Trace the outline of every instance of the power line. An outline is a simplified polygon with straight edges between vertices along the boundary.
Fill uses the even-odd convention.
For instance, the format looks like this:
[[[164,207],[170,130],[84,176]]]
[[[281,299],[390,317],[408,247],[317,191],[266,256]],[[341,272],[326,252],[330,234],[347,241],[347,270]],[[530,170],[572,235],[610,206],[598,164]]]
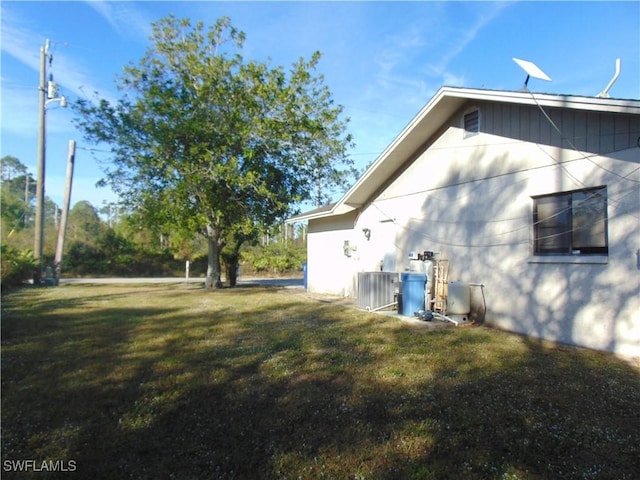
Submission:
[[[497,236],[515,232],[538,224],[566,213],[579,207],[585,203],[600,195],[600,190],[597,186],[592,188],[598,189],[583,199],[563,209],[557,211],[555,214],[537,222],[529,223],[530,215],[501,219],[493,219],[455,220],[451,220],[431,219],[427,217],[408,217],[408,221],[415,222],[455,225],[466,225],[500,223],[527,222],[527,224],[514,230],[499,233],[489,236]],[[631,187],[625,190],[619,191],[616,198],[608,194],[607,202],[617,205],[621,204],[620,200],[628,196],[633,193],[637,193],[637,187]],[[373,205],[390,220],[396,220],[388,216],[374,201]],[[630,212],[623,212],[631,215],[636,218],[640,218]],[[639,167],[634,171],[640,170]]]
[[[615,176],[621,176],[617,173],[599,164],[593,160],[587,155],[580,151],[569,137],[565,136],[561,129],[557,126],[538,101],[533,93],[527,90],[543,115],[552,127],[557,131],[560,136],[561,140],[566,141],[572,149],[576,152],[584,159],[588,161],[598,168],[599,168]],[[629,180],[640,184],[640,181],[633,180]],[[570,177],[571,174],[567,172]],[[639,140],[640,143],[640,137]]]
[[[512,247],[525,244],[531,246],[537,241],[548,239],[572,233],[576,230],[573,229],[550,235],[542,236],[538,237],[534,240],[530,239],[525,240],[507,241],[495,243],[473,244],[465,242],[461,243],[455,243],[432,236],[422,230],[418,230],[406,225],[399,224],[396,219],[389,216],[374,204],[377,209],[397,226],[404,230],[415,234],[421,236],[438,245],[459,248],[488,248],[509,246]],[[627,213],[622,211],[620,214],[609,216],[607,220],[615,219]],[[529,228],[529,223],[527,226],[510,232],[505,232],[505,234]],[[397,245],[393,243],[397,250],[404,250]],[[490,238],[497,235],[482,236],[482,238]]]
[[[91,152],[108,153],[112,153],[112,151],[99,149],[95,148],[90,148],[78,146],[77,149],[83,150]]]
[[[474,189],[461,196],[457,197],[452,201],[451,199],[440,199],[436,197],[429,198],[429,201],[441,202],[449,205],[463,200],[470,196],[488,180],[531,172],[537,170],[548,168],[553,165],[547,164],[533,167],[490,175],[484,177],[461,181],[410,192],[404,192],[376,200],[379,201],[386,201],[416,195],[429,193],[470,184],[478,182],[478,184]],[[639,182],[629,177],[639,171],[640,167],[637,167],[624,175],[617,174],[618,179],[608,185],[615,185],[618,181],[627,180],[637,184]],[[582,182],[574,178],[575,183],[584,188],[589,188]],[[530,177],[525,177],[514,183],[523,183],[528,181]],[[554,161],[557,166],[558,162],[547,152],[544,152]],[[567,160],[567,162],[579,161],[580,159]],[[495,190],[502,187],[496,186]],[[510,186],[514,185],[513,181]],[[491,193],[490,189],[487,193]]]

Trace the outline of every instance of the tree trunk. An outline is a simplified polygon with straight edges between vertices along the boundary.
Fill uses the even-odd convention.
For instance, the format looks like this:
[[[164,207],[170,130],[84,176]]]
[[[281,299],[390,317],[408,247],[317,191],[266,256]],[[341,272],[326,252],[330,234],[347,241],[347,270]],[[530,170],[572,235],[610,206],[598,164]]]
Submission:
[[[239,261],[239,255],[233,255],[225,259],[225,265],[226,277],[230,287],[235,287],[237,283],[237,277]]]
[[[210,225],[207,228],[208,258],[207,273],[205,283],[206,288],[211,289],[216,288],[222,288],[220,258],[219,234],[218,229]]]
[[[221,253],[226,275],[226,279],[231,287],[235,287],[237,283],[237,279],[239,271],[240,250],[243,244],[248,241],[258,240],[258,229],[253,230],[248,232],[234,231],[227,236],[227,241],[224,246],[224,249]]]
[[[244,240],[235,240],[226,245],[227,250],[223,256],[226,275],[226,277],[230,287],[235,287],[237,283],[237,278],[240,255],[240,249]]]

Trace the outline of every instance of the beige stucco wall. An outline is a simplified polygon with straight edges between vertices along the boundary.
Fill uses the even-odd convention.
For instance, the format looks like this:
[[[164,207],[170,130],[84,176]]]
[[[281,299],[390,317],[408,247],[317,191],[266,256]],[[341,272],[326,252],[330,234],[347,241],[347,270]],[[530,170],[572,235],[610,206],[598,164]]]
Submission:
[[[357,252],[351,247],[348,252],[349,256],[345,255],[345,242],[349,242],[350,246],[357,248],[353,227],[356,217],[356,212],[344,215],[332,217],[328,219],[320,219],[309,222],[307,241],[308,256],[307,263],[307,289],[311,292],[352,297],[356,291],[353,269],[353,255]]]
[[[640,150],[636,147],[602,155],[579,152],[570,147],[526,142],[516,137],[485,133],[466,138],[456,119],[452,119],[451,126],[426,147],[413,163],[355,216],[352,230],[344,223],[341,230],[325,231],[317,221],[309,236],[309,260],[321,263],[310,276],[315,291],[354,292],[357,272],[374,270],[401,271],[408,265],[407,256],[410,251],[432,250],[449,261],[449,280],[483,284],[487,305],[486,322],[501,328],[537,337],[640,357],[640,194],[639,183]],[[532,256],[532,195],[546,194],[607,185],[608,206],[609,255],[542,258]],[[479,288],[474,286],[472,294],[473,309],[479,313],[482,302]],[[355,247],[352,257],[345,257],[340,246],[347,237]],[[334,275],[334,267],[328,267],[330,257],[341,275]],[[369,240],[362,232],[363,227],[370,230]],[[330,256],[320,253],[331,249]]]

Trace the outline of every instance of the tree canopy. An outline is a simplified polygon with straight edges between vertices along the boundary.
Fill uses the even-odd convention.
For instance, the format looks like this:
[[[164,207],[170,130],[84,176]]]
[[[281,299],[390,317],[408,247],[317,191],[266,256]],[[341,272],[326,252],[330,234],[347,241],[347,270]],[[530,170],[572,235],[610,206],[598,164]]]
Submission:
[[[27,167],[23,164],[15,157],[8,155],[0,159],[0,198],[2,206],[2,210],[1,208],[3,228],[9,231],[13,231],[24,228],[27,226],[32,214],[31,201],[35,196],[35,182],[32,176],[27,172]]]
[[[116,82],[123,96],[114,103],[99,98],[95,101],[84,99],[77,102],[78,122],[88,141],[110,145],[112,156],[105,180],[129,206],[141,212],[146,222],[205,235],[209,245],[208,286],[220,285],[220,250],[231,239],[237,242],[249,237],[260,226],[272,224],[291,213],[292,206],[304,200],[326,201],[326,188],[333,186],[344,187],[355,172],[352,161],[345,155],[352,138],[346,132],[347,120],[341,119],[342,107],[336,105],[322,75],[315,73],[321,54],[315,51],[308,60],[301,58],[288,69],[253,60],[247,61],[240,55],[245,37],[225,16],[210,27],[170,16],[153,24],[150,48],[137,65],[129,64]]]

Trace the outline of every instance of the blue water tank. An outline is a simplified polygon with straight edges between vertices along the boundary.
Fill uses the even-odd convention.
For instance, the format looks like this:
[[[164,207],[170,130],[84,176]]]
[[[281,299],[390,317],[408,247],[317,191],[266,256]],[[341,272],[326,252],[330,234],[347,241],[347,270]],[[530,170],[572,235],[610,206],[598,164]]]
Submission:
[[[402,290],[402,314],[405,316],[414,316],[414,312],[425,309],[425,293],[426,275],[422,273],[405,272],[401,274]]]
[[[308,283],[308,279],[307,262],[303,262],[302,266],[303,272],[303,281],[304,289],[307,290]]]

